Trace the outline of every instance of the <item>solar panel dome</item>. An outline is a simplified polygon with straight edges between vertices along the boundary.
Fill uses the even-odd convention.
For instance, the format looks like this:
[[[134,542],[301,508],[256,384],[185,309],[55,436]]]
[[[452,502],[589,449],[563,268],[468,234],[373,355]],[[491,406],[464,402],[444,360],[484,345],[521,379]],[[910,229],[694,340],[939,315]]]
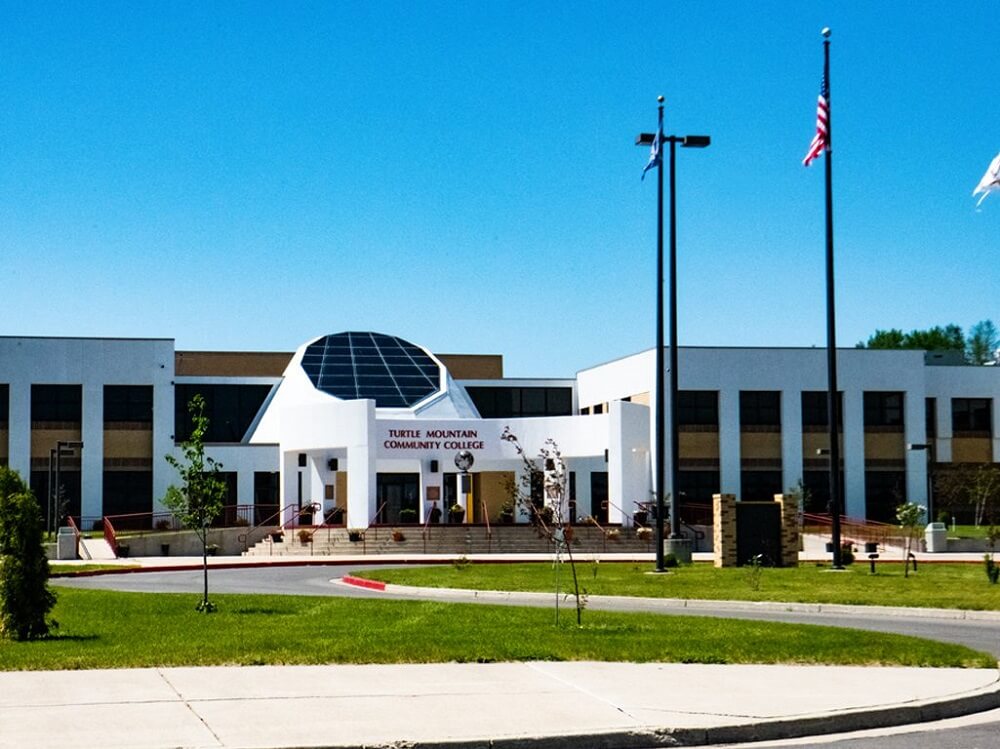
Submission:
[[[373,332],[345,332],[321,338],[309,345],[304,352],[302,360],[303,370],[317,389],[343,400],[372,399],[379,408],[404,408],[411,407],[441,389],[442,367],[423,349],[401,338]]]

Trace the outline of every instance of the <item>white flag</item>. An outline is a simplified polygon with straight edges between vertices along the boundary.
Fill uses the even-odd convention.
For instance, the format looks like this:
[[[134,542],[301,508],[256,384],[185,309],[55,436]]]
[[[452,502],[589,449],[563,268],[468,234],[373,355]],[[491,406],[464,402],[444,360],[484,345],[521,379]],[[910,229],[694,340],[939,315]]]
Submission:
[[[976,205],[979,206],[990,192],[995,191],[1000,191],[1000,153],[993,159],[993,160],[975,189],[972,196],[983,193]]]

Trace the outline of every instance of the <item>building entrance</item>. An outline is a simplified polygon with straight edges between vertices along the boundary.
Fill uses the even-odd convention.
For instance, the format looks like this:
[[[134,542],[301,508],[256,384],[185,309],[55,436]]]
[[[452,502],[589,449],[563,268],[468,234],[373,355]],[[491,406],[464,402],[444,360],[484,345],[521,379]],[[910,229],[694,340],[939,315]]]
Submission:
[[[387,473],[378,473],[377,478],[377,506],[379,510],[376,521],[385,524],[396,524],[406,522],[418,523],[419,517],[418,501],[419,495],[419,474]]]

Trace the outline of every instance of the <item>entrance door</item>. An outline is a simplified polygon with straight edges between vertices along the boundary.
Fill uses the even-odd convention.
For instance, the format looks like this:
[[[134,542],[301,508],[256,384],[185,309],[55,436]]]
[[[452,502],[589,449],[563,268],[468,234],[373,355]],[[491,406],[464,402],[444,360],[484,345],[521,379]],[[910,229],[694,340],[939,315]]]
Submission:
[[[397,524],[403,522],[418,522],[419,474],[379,473],[377,477],[377,505],[380,510],[376,521],[385,524]]]
[[[608,522],[609,477],[607,472],[593,472],[590,474],[591,490],[591,516],[603,525]]]

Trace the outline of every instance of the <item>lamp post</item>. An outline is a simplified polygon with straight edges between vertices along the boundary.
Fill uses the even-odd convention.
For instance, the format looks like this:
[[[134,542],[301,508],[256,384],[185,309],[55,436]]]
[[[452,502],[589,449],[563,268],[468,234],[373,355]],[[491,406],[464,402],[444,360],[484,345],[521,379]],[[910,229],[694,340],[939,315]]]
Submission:
[[[663,135],[662,126],[664,97],[658,96],[659,133],[640,133],[635,142],[637,146],[652,146],[659,136],[660,155],[657,171],[658,192],[657,214],[656,391],[656,426],[655,447],[657,512],[656,531],[656,571],[664,572],[664,548],[665,431],[665,415],[663,299],[664,272],[663,241],[663,172],[662,143],[670,143],[669,195],[670,199],[669,273],[670,277],[670,369],[671,463],[670,539],[679,541],[681,537],[677,499],[679,452],[678,373],[676,212],[676,181],[675,158],[677,144],[687,148],[703,148],[710,145],[710,137],[702,135]]]
[[[934,522],[932,499],[933,491],[933,484],[931,468],[933,460],[933,445],[930,443],[907,443],[907,451],[922,451],[926,453],[927,507],[927,523]]]
[[[56,442],[55,448],[50,449],[50,467],[49,474],[50,478],[49,491],[50,498],[49,505],[49,519],[48,526],[51,531],[56,531],[58,527],[58,520],[56,516],[58,512],[61,477],[61,456],[71,456],[77,448],[82,450],[84,443],[80,441],[65,441],[61,440]],[[54,475],[52,465],[53,457],[55,462]]]

